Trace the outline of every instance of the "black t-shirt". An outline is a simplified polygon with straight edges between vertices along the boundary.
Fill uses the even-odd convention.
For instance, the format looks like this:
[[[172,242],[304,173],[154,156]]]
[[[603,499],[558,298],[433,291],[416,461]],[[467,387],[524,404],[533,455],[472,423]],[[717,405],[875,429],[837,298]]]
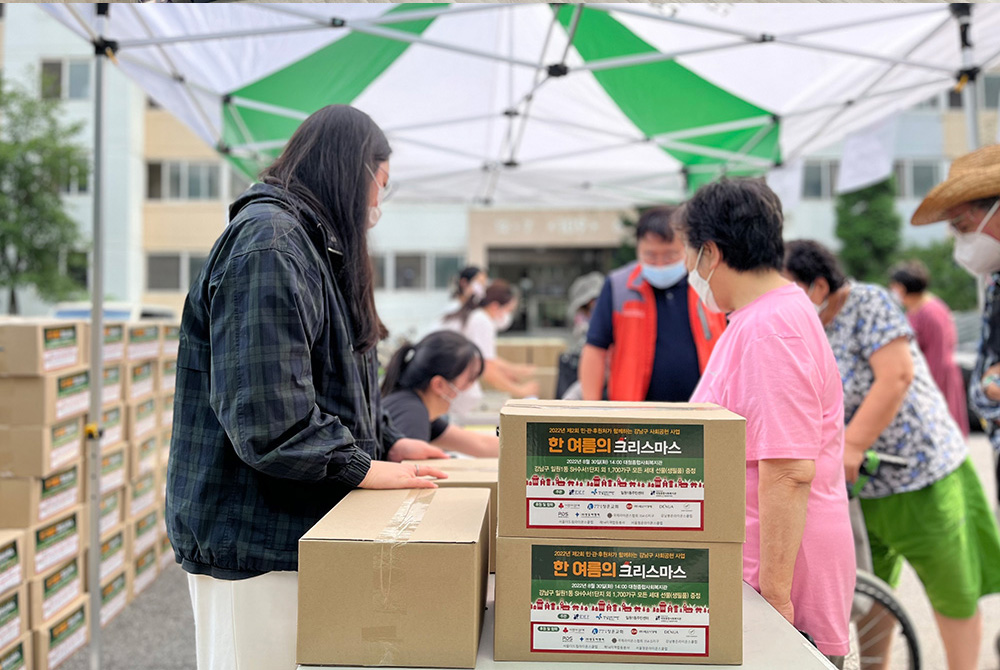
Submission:
[[[438,438],[447,428],[449,424],[444,418],[439,418],[431,422],[427,408],[417,394],[410,390],[400,390],[392,393],[383,399],[383,404],[396,429],[408,438],[432,441]]]

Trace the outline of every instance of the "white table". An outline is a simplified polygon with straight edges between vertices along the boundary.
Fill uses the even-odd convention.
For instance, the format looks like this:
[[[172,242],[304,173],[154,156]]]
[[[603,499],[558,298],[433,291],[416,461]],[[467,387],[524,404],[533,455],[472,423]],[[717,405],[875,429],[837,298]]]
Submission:
[[[494,576],[491,574],[488,586],[487,607],[476,670],[540,670],[543,666],[555,670],[609,670],[616,668],[623,670],[695,670],[737,668],[752,670],[835,670],[834,666],[760,596],[747,584],[743,584],[744,662],[740,666],[673,664],[559,663],[525,662],[498,662],[493,660],[494,608]],[[327,666],[299,666],[299,670],[308,670]]]

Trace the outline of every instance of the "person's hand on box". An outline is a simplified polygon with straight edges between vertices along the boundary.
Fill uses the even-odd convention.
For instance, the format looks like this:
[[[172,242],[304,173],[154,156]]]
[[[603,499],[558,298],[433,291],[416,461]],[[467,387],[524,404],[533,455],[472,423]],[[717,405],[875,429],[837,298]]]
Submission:
[[[437,479],[445,479],[449,476],[439,469],[425,465],[414,465],[381,461],[372,461],[369,471],[363,481],[359,484],[359,488],[370,489],[437,488],[437,484],[432,480],[424,477],[433,477]]]
[[[537,398],[540,391],[540,384],[536,381],[531,381],[517,385],[515,395],[520,398]]]
[[[410,438],[402,438],[394,443],[390,449],[387,456],[389,461],[397,462],[401,462],[405,460],[421,460],[443,458],[448,458],[447,454],[439,448],[435,447],[424,441]]]

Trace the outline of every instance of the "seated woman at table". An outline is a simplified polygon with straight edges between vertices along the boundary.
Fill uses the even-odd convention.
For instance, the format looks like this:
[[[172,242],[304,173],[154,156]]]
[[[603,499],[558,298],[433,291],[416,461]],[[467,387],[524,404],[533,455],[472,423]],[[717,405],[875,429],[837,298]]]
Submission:
[[[444,450],[458,452],[475,457],[497,457],[499,453],[499,439],[494,435],[482,434],[452,425],[444,418],[452,402],[461,392],[474,384],[482,374],[484,367],[483,357],[478,347],[461,334],[453,331],[438,331],[428,335],[416,344],[404,343],[392,358],[387,368],[381,389],[385,408],[395,428],[405,436],[424,440]]]

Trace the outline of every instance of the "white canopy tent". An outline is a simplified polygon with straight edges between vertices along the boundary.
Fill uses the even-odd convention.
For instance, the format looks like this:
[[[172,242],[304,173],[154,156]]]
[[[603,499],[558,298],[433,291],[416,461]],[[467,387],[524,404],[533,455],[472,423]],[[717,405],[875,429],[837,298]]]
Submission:
[[[93,333],[102,333],[103,253],[101,194],[105,178],[101,150],[104,63],[110,59],[159,103],[249,175],[275,157],[300,120],[325,103],[350,103],[369,113],[387,132],[393,146],[392,179],[399,184],[399,200],[537,205],[635,205],[681,197],[685,191],[721,174],[760,174],[836,142],[844,136],[961,83],[1000,61],[1000,6],[936,4],[597,4],[585,5],[507,4],[406,5],[366,4],[114,4],[95,4],[44,4],[49,13],[96,47]],[[91,667],[100,665],[100,591],[92,588]],[[96,480],[91,483],[91,550],[99,549]],[[971,145],[976,145],[974,87],[965,87]],[[93,426],[88,458],[92,478],[99,472],[97,426]],[[100,416],[101,375],[94,375],[92,416]],[[91,354],[96,370],[101,370],[101,337],[93,337]],[[99,561],[90,560],[90,583],[98,584]]]

